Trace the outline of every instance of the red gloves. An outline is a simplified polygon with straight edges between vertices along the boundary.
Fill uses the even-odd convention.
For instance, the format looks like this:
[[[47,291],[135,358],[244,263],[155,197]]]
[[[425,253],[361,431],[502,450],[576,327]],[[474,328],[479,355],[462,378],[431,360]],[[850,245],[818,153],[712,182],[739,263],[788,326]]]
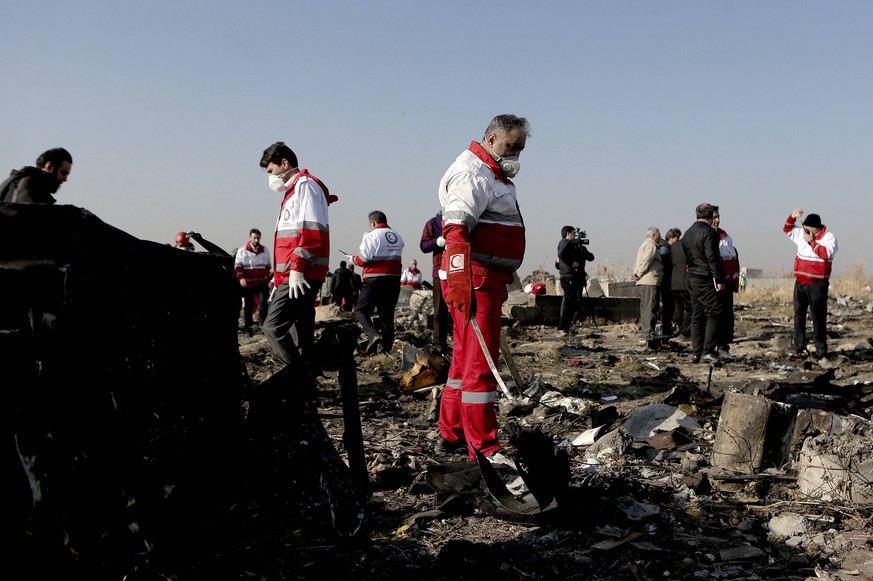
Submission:
[[[465,322],[469,322],[473,308],[472,277],[470,259],[470,243],[457,243],[446,247],[446,259],[447,281],[449,289],[444,299],[448,306],[458,309],[464,316]]]

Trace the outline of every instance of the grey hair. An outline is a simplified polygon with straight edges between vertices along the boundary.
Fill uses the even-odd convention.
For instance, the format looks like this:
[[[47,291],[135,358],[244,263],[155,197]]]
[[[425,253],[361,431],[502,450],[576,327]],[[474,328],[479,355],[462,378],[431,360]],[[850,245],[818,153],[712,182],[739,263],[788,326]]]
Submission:
[[[529,137],[531,128],[530,124],[526,118],[520,117],[510,114],[502,114],[494,117],[486,128],[483,140],[487,139],[488,135],[492,133],[502,136],[510,132],[513,128],[518,127],[522,129],[526,137]]]
[[[659,228],[652,226],[650,226],[647,230],[647,237],[648,237],[656,233],[660,234],[660,232]]]

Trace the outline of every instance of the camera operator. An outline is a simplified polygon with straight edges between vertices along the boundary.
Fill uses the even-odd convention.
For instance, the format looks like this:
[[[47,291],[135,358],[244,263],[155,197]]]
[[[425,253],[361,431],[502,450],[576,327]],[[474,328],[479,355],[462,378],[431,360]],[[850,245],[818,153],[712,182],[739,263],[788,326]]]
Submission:
[[[561,231],[562,238],[558,245],[557,251],[558,259],[556,263],[559,273],[560,282],[563,293],[563,298],[560,310],[560,320],[557,332],[557,337],[567,337],[570,333],[570,327],[578,310],[582,295],[586,287],[587,277],[585,270],[585,262],[594,260],[594,255],[587,249],[588,240],[584,238],[585,233],[571,226],[564,226]]]

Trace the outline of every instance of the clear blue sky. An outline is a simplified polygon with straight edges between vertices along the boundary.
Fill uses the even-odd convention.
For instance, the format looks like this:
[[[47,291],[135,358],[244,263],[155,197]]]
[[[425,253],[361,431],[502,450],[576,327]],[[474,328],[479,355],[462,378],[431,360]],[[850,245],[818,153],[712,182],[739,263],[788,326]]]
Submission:
[[[292,146],[304,167],[324,180],[341,201],[331,206],[332,270],[342,258],[338,249],[357,251],[371,209],[383,210],[406,241],[405,262],[414,257],[427,268],[430,260],[417,249],[423,224],[438,210],[437,185],[444,170],[497,113],[527,116],[533,126],[516,183],[528,234],[528,249],[520,275],[553,263],[563,224],[585,228],[598,263],[627,276],[647,226],[688,228],[697,202],[720,204],[723,228],[733,236],[744,266],[788,272],[795,251],[780,229],[793,208],[819,213],[838,238],[837,274],[858,263],[873,277],[869,228],[873,197],[873,1],[570,1],[536,2],[421,1],[291,2],[49,0],[45,2],[10,2],[3,8],[0,172],[28,165],[47,147],[66,146],[75,158],[70,181],[59,191],[59,202],[86,208],[106,222],[144,239],[170,243],[178,230],[195,230],[229,250],[245,242],[249,228],[258,227],[270,241],[279,203],[258,163],[264,148],[280,139]]]

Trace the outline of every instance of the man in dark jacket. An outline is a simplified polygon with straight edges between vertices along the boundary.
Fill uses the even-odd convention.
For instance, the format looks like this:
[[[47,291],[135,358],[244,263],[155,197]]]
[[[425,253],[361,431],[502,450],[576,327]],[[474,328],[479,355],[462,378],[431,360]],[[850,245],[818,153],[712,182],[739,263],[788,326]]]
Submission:
[[[339,306],[345,311],[351,311],[354,305],[354,279],[352,271],[348,269],[346,261],[341,261],[340,266],[333,274],[331,278],[331,296],[334,303]]]
[[[687,284],[687,261],[685,255],[684,248],[680,242],[681,233],[680,229],[670,229],[667,241],[670,245],[671,269],[671,280],[670,284],[673,297],[674,312],[672,321],[674,330],[683,339],[690,339],[691,333],[691,309],[690,296]],[[675,237],[670,238],[671,234]]]
[[[433,285],[432,289],[433,303],[433,341],[444,353],[447,348],[447,339],[451,324],[448,308],[444,301],[438,272],[441,264],[446,240],[442,236],[442,211],[438,211],[436,215],[429,219],[423,228],[420,243],[420,250],[425,253],[432,253],[432,277]]]
[[[671,228],[666,233],[659,248],[664,269],[664,272],[661,284],[661,335],[667,337],[672,337],[674,333],[673,318],[675,310],[675,297],[672,290],[672,248],[679,239],[681,235],[679,228]]]
[[[714,208],[710,203],[700,203],[696,209],[696,221],[690,226],[681,240],[687,262],[687,279],[692,309],[691,335],[692,339],[692,362],[716,363],[719,359],[717,348],[718,325],[722,310],[722,304],[718,294],[725,291],[725,278],[719,250],[719,235],[712,227]]]
[[[557,247],[559,278],[563,293],[563,297],[560,309],[560,318],[557,333],[557,337],[567,337],[570,333],[570,328],[577,312],[586,286],[587,276],[585,269],[585,262],[594,260],[594,256],[581,241],[576,239],[576,229],[571,226],[564,226],[561,231],[562,238]]]
[[[0,185],[0,201],[4,202],[26,204],[54,204],[56,201],[53,195],[68,178],[72,164],[72,158],[69,152],[62,148],[54,148],[43,153],[36,159],[36,167],[26,166],[19,170],[12,170],[9,177]]]

